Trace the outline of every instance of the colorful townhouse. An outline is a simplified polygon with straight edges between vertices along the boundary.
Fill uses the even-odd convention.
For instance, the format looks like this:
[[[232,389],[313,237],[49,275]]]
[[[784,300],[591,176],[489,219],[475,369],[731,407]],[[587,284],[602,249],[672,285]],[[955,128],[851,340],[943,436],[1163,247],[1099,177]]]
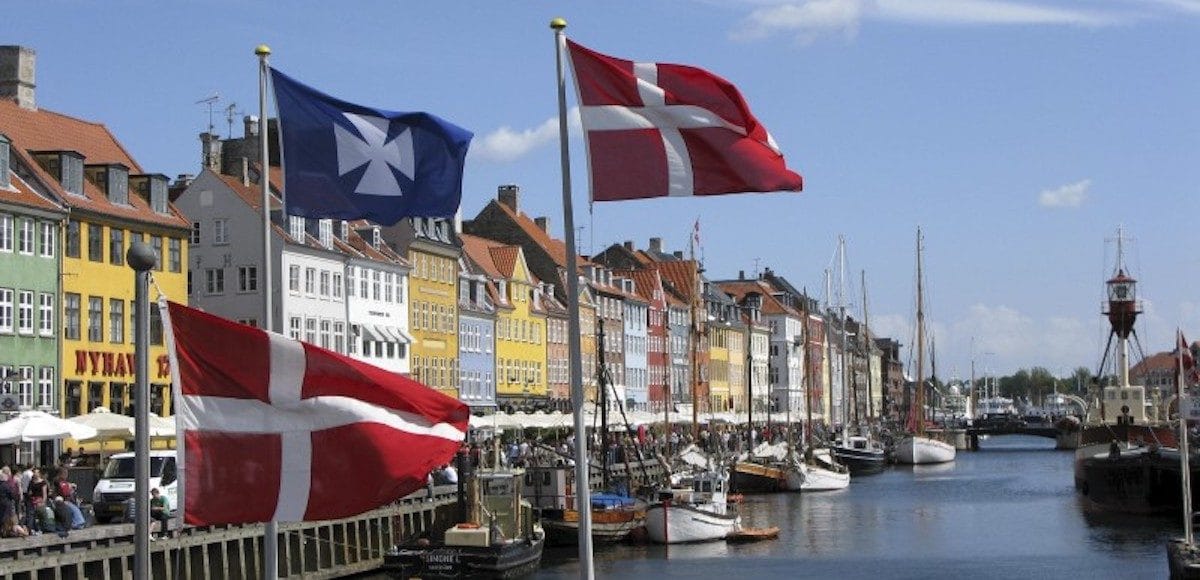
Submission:
[[[497,296],[495,286],[489,279],[482,267],[472,261],[465,253],[460,259],[458,308],[459,316],[459,399],[476,411],[494,410],[497,404],[496,393],[496,361],[495,350],[496,308]]]
[[[479,266],[496,288],[496,397],[498,406],[508,410],[527,409],[546,406],[548,397],[546,374],[546,313],[540,302],[541,286],[528,270],[521,247],[507,244],[468,234],[460,234],[463,253]]]
[[[458,301],[459,261],[461,254],[458,232],[450,220],[427,218],[408,218],[391,227],[384,228],[383,235],[386,243],[404,256],[412,268],[409,278],[409,317],[412,342],[410,367],[412,375],[415,379],[444,394],[457,398],[459,394],[459,344]]]
[[[5,47],[5,58],[16,60],[16,78],[2,80],[12,98],[0,103],[0,132],[10,140],[10,150],[28,162],[29,178],[40,182],[69,215],[56,241],[62,241],[54,250],[62,253],[61,298],[55,302],[62,313],[60,349],[59,413],[72,417],[103,405],[118,413],[133,413],[133,314],[134,274],[124,260],[130,244],[137,239],[150,245],[160,258],[152,271],[156,286],[171,299],[185,301],[188,223],[168,201],[168,180],[164,175],[145,172],[104,125],[37,108],[34,91],[34,53],[20,47]],[[150,393],[151,413],[171,414],[169,365],[163,341],[161,317],[151,308]]]
[[[651,268],[622,271],[619,274],[634,281],[636,293],[647,304],[646,327],[647,342],[646,347],[649,411],[661,413],[671,400],[671,391],[672,385],[669,374],[668,350],[670,346],[668,339],[668,322],[667,297],[658,271]]]

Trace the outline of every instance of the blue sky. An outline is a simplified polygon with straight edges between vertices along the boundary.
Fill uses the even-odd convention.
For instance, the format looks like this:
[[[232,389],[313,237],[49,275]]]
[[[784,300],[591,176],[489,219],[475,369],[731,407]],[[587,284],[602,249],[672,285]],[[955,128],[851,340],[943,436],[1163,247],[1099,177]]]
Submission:
[[[147,170],[172,175],[199,171],[199,133],[208,126],[207,108],[195,102],[218,93],[216,131],[229,134],[222,108],[233,104],[238,116],[257,113],[256,44],[269,43],[274,67],[340,98],[386,109],[430,111],[476,132],[465,176],[463,215],[472,217],[503,183],[520,184],[522,210],[562,228],[552,17],[565,17],[570,38],[601,52],[638,61],[678,62],[707,69],[735,83],[805,181],[805,192],[597,204],[586,204],[586,167],[578,134],[572,134],[574,189],[582,253],[616,242],[661,236],[670,249],[684,249],[694,219],[700,220],[709,275],[724,279],[768,267],[819,293],[840,233],[847,238],[849,298],[860,311],[859,271],[866,271],[871,322],[878,331],[912,343],[915,229],[921,225],[926,239],[927,313],[936,337],[939,376],[968,375],[973,341],[978,368],[1004,373],[1039,364],[1056,373],[1098,365],[1107,328],[1099,314],[1103,282],[1111,273],[1116,228],[1123,223],[1130,237],[1128,260],[1147,304],[1139,329],[1147,352],[1169,348],[1176,325],[1200,339],[1200,259],[1196,258],[1200,171],[1200,0],[1096,0],[1085,2],[970,0],[766,0],[550,2],[113,2],[8,2],[0,42],[36,49],[39,106],[107,124]]]

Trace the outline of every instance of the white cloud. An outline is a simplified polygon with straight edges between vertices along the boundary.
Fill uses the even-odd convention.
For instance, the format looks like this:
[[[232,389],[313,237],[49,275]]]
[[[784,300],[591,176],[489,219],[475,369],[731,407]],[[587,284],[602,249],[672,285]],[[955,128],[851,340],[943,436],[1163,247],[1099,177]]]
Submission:
[[[559,118],[554,116],[535,127],[519,130],[504,126],[476,139],[469,151],[470,157],[504,163],[513,161],[540,147],[557,142],[559,135]],[[569,131],[577,133],[580,125],[578,108],[574,107],[567,111]]]
[[[1043,190],[1039,195],[1039,204],[1044,207],[1079,207],[1087,198],[1087,194],[1091,184],[1090,178],[1078,182],[1061,186],[1054,189]]]
[[[864,20],[872,20],[934,26],[997,26],[1034,25],[1098,27],[1122,24],[1134,19],[1130,14],[1113,10],[1083,10],[1048,6],[1035,2],[1016,2],[1005,0],[793,0],[756,8],[735,27],[731,35],[734,39],[755,40],[778,34],[793,34],[800,43],[807,43],[828,35],[854,38]],[[1185,9],[1197,0],[1158,0]]]

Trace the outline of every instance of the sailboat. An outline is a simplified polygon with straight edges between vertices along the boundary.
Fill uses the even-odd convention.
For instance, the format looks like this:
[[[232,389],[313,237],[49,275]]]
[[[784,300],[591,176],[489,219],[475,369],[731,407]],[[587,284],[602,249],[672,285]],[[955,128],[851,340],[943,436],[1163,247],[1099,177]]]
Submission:
[[[812,438],[812,415],[813,401],[811,393],[811,359],[808,342],[808,327],[809,319],[807,301],[802,312],[804,319],[802,326],[802,341],[805,345],[804,368],[802,379],[806,400],[807,418],[805,428],[805,449],[802,461],[797,461],[794,453],[789,454],[789,464],[793,466],[789,478],[789,485],[794,486],[797,482],[801,492],[834,491],[847,488],[850,482],[850,472],[846,467],[837,463],[828,448],[816,448]]]
[[[924,329],[922,237],[919,227],[917,233],[917,323],[916,334],[917,358],[916,365],[917,369],[913,403],[909,410],[909,433],[897,443],[895,451],[896,462],[906,464],[933,464],[953,461],[956,456],[956,449],[947,443],[925,436],[925,422]]]
[[[849,469],[852,476],[870,475],[882,472],[888,465],[887,454],[883,447],[870,436],[870,429],[859,435],[851,435],[847,432],[831,449],[835,459]],[[863,302],[863,327],[862,338],[866,351],[868,414],[873,413],[870,356],[870,339],[868,331],[865,270],[862,274]]]

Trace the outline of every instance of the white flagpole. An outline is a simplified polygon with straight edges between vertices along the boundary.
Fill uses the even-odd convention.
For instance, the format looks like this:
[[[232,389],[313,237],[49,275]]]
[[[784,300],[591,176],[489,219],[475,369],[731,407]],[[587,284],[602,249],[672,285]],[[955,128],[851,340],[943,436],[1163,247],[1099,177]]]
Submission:
[[[260,117],[259,133],[260,143],[260,182],[262,190],[263,238],[264,321],[263,328],[269,332],[274,332],[273,315],[273,282],[271,244],[269,157],[267,110],[267,85],[269,73],[269,65],[267,59],[272,52],[267,45],[263,44],[256,47],[255,52],[259,59],[259,95]],[[264,550],[263,577],[268,580],[278,579],[278,524],[273,519],[264,524],[263,552]]]
[[[566,249],[566,277],[569,313],[568,320],[569,327],[568,338],[570,373],[576,451],[575,458],[577,511],[579,515],[578,542],[581,580],[592,580],[594,575],[590,504],[589,463],[587,450],[586,425],[583,413],[585,398],[582,382],[581,329],[579,317],[579,278],[577,268],[577,254],[575,246],[566,107],[565,79],[562,58],[566,45],[564,30],[567,24],[564,18],[554,18],[549,25],[555,32],[555,41],[560,140],[560,152],[562,172],[562,189],[564,220],[564,234]]]
[[[1183,365],[1184,350],[1187,346],[1184,342],[1181,331],[1177,327],[1177,368],[1177,397],[1180,420],[1180,455],[1185,541],[1188,546],[1193,545],[1194,537],[1189,458],[1188,430],[1187,420],[1190,409],[1185,409],[1186,396],[1185,379]]]

